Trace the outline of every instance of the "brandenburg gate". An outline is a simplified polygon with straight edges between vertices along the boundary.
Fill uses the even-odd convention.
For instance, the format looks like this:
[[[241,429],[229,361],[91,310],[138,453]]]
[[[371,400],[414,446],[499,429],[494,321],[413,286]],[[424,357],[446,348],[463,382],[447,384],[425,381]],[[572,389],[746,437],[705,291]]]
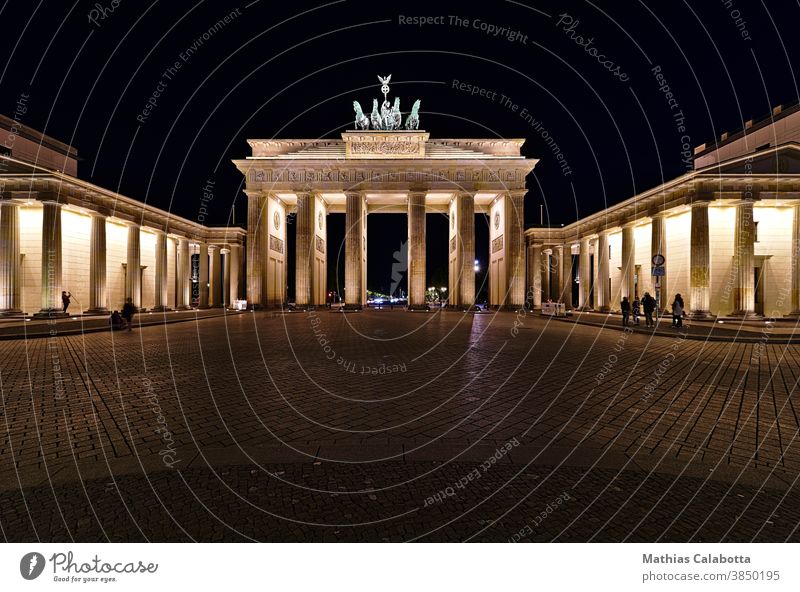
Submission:
[[[233,162],[245,177],[248,206],[246,267],[248,304],[257,308],[280,308],[287,302],[287,214],[296,214],[295,306],[303,309],[325,304],[327,292],[327,214],[346,214],[344,308],[357,310],[366,304],[367,216],[379,213],[406,213],[408,217],[408,292],[409,310],[426,308],[426,214],[447,214],[449,218],[449,305],[470,310],[475,304],[475,213],[488,215],[490,232],[489,275],[489,305],[519,309],[525,302],[525,260],[524,213],[525,178],[538,161],[521,156],[522,139],[434,139],[419,127],[419,100],[403,122],[397,98],[392,106],[387,99],[389,77],[380,78],[384,99],[380,111],[375,98],[370,116],[364,114],[358,102],[354,102],[355,129],[341,133],[341,139],[249,139],[253,155]]]

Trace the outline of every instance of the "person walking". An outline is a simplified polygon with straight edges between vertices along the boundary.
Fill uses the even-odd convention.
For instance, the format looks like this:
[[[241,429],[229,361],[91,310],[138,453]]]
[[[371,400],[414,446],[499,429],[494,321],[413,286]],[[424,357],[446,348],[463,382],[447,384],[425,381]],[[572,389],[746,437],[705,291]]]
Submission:
[[[132,323],[136,310],[131,298],[127,298],[122,310],[121,316],[125,321],[128,327],[128,331],[132,331]]]
[[[632,311],[633,321],[635,325],[639,325],[640,323],[641,306],[639,298],[635,296],[632,305]]]
[[[653,313],[655,309],[656,305],[655,299],[648,293],[650,292],[645,292],[642,301],[642,309],[643,307],[647,327],[654,327]]]
[[[63,308],[63,312],[66,313],[71,302],[71,292],[63,291],[61,296]]]
[[[629,302],[627,297],[623,297],[620,305],[622,314],[622,323],[623,327],[627,327],[629,324],[629,319],[631,308],[630,302]]]
[[[672,327],[682,327],[682,320],[684,313],[684,302],[680,294],[676,294],[672,304]]]

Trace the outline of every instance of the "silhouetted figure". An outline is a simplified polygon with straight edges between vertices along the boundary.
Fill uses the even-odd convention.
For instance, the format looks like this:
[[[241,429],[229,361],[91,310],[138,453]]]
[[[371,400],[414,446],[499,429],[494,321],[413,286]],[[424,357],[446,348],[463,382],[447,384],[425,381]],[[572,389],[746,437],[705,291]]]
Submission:
[[[642,301],[642,305],[644,312],[647,327],[651,327],[655,326],[653,318],[653,313],[656,307],[656,300],[648,293],[650,292],[645,292]]]
[[[136,308],[133,303],[131,298],[127,298],[127,299],[123,307],[121,315],[125,321],[128,327],[128,331],[132,331],[132,324],[133,318],[136,312]]]
[[[62,291],[62,296],[61,294],[63,308],[63,312],[66,313],[71,302],[71,293],[66,291]]]
[[[623,327],[629,326],[629,318],[631,310],[631,306],[629,301],[627,297],[623,297],[620,305],[622,314],[622,323]]]
[[[675,297],[675,298],[672,304],[672,327],[682,327],[682,319],[684,315],[684,302],[679,292]]]
[[[111,315],[109,319],[109,323],[112,331],[122,329],[124,325],[123,319],[118,310],[114,310]]]

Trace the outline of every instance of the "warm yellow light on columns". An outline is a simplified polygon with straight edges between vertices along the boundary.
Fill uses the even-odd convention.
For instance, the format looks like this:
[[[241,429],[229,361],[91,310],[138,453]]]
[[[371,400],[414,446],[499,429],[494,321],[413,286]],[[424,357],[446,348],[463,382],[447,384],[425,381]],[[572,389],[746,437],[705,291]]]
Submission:
[[[0,262],[0,315],[5,316],[21,314],[20,291],[20,233],[18,204],[8,201],[0,201]]]

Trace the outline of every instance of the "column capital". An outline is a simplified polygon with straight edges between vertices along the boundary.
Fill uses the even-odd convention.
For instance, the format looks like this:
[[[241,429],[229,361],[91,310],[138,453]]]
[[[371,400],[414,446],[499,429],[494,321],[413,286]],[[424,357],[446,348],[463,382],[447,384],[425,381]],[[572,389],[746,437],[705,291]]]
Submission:
[[[520,197],[524,198],[528,191],[527,189],[514,189],[504,192],[513,197]]]
[[[689,204],[691,208],[697,208],[702,207],[707,208],[713,200],[712,198],[701,197],[696,195]]]
[[[660,207],[655,207],[648,210],[647,215],[652,219],[661,218],[665,218],[669,216],[670,212],[668,209]]]
[[[207,248],[209,251],[213,251],[219,248],[218,245],[213,244],[209,244],[208,243]]]
[[[223,254],[228,254],[232,251],[230,250],[232,249],[224,247],[220,249],[220,253]]]
[[[423,198],[427,195],[428,191],[427,189],[423,189],[411,188],[406,191],[406,192],[409,197],[413,196],[418,197],[423,197]]]

